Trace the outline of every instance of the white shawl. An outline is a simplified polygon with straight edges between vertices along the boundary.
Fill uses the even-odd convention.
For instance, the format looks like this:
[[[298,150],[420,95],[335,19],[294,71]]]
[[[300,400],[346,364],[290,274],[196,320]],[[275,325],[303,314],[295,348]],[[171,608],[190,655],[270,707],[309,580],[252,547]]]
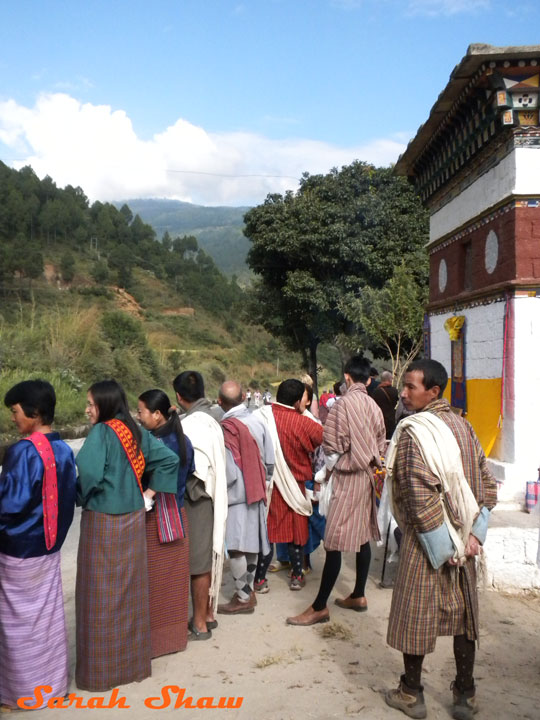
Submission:
[[[275,484],[287,505],[297,514],[309,517],[312,513],[312,505],[310,500],[302,494],[299,485],[287,464],[283,454],[271,405],[267,405],[256,411],[262,418],[268,427],[274,447],[275,459],[274,473],[272,477],[271,486]]]
[[[203,482],[207,493],[212,499],[214,516],[213,535],[212,579],[209,593],[215,610],[217,605],[223,570],[225,534],[228,507],[227,498],[226,467],[226,459],[223,433],[219,423],[208,414],[200,410],[185,416],[182,420],[182,426],[185,433],[191,442],[194,450],[195,476]]]
[[[399,517],[399,509],[394,508],[392,494],[393,470],[399,440],[403,432],[407,432],[416,443],[426,467],[440,480],[442,492],[440,497],[446,526],[456,550],[454,557],[457,560],[465,560],[465,548],[475,519],[480,511],[473,493],[464,475],[460,448],[454,435],[446,423],[432,412],[421,412],[405,418],[398,424],[391,441],[386,455],[387,481],[390,503],[394,517]],[[460,528],[456,528],[449,518],[443,497],[446,492],[450,495],[460,520],[464,525]]]

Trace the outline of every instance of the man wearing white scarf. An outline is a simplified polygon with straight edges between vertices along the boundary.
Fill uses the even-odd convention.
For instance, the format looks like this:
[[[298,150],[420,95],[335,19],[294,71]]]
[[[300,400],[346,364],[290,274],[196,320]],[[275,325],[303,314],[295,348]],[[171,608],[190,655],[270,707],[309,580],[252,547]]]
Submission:
[[[403,533],[398,571],[392,599],[387,640],[390,645],[403,653],[405,670],[397,690],[388,691],[385,697],[387,704],[414,718],[426,718],[421,674],[424,655],[434,651],[437,635],[453,635],[456,675],[453,685],[453,717],[457,720],[470,720],[477,709],[473,673],[476,641],[478,637],[478,603],[475,559],[486,536],[489,513],[496,503],[496,482],[487,467],[486,459],[475,433],[469,423],[451,411],[450,405],[442,396],[448,380],[444,366],[433,360],[420,360],[408,367],[401,397],[406,408],[417,413],[399,423],[387,455],[387,482],[395,517]]]
[[[228,506],[227,502],[226,459],[223,434],[219,423],[213,418],[211,404],[204,396],[204,384],[201,374],[195,371],[185,371],[176,377],[173,384],[179,404],[187,412],[182,418],[182,426],[194,449],[195,474],[187,479],[185,505],[189,526],[190,552],[190,567],[193,608],[193,617],[189,624],[190,632],[187,639],[196,640],[211,639],[212,629],[217,626],[214,616],[221,584],[225,549],[225,532]]]

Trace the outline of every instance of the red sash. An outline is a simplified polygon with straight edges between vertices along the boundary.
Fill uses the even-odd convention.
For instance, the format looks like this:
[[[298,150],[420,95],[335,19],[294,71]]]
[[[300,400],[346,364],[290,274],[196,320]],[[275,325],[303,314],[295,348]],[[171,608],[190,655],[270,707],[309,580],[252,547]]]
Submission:
[[[128,460],[136,478],[141,494],[143,494],[141,479],[143,475],[145,467],[145,461],[141,448],[137,453],[133,435],[128,428],[121,420],[115,419],[105,422],[114,432],[119,440],[126,454]]]
[[[43,515],[45,542],[47,550],[53,548],[57,539],[58,515],[58,493],[56,463],[51,444],[44,434],[39,432],[34,432],[25,439],[32,443],[42,460],[44,467],[44,474],[42,484],[42,493]]]

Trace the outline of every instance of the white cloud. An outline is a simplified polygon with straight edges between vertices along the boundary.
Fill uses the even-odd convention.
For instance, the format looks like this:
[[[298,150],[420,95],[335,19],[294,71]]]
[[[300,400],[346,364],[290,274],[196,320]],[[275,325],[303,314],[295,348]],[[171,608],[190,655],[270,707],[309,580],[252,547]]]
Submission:
[[[432,16],[446,15],[447,16],[465,13],[473,13],[479,11],[488,9],[491,4],[490,0],[409,0],[409,9],[411,13]]]
[[[295,188],[303,172],[324,173],[334,166],[340,167],[358,158],[377,165],[389,165],[405,149],[407,137],[400,135],[372,140],[364,145],[341,147],[314,140],[298,139],[275,140],[249,132],[210,133],[182,118],[149,140],[142,140],[136,135],[130,119],[124,111],[80,102],[66,93],[40,94],[33,108],[24,107],[11,100],[0,102],[0,142],[19,156],[15,168],[30,164],[40,178],[49,174],[61,188],[68,184],[82,187],[91,200],[111,200],[132,197],[155,197],[172,198],[210,205],[224,204],[235,205],[260,203],[269,192],[282,192]]]

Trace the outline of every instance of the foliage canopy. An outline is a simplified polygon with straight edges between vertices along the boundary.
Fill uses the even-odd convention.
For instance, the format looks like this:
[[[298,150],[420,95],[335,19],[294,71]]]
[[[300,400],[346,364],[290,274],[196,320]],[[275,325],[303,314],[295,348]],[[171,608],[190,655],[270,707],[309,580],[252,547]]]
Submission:
[[[323,175],[304,174],[297,193],[269,194],[264,202],[245,214],[245,233],[252,243],[247,263],[260,278],[254,288],[254,317],[274,334],[280,336],[292,349],[302,351],[308,372],[315,378],[317,345],[322,341],[335,342],[345,353],[348,348],[342,337],[362,338],[366,349],[374,351],[387,344],[366,331],[371,322],[368,304],[360,304],[365,312],[359,313],[357,301],[367,289],[380,290],[404,263],[414,284],[422,288],[427,278],[427,260],[424,248],[427,237],[427,215],[413,189],[404,178],[395,176],[391,168],[378,168],[358,160],[350,165]]]

